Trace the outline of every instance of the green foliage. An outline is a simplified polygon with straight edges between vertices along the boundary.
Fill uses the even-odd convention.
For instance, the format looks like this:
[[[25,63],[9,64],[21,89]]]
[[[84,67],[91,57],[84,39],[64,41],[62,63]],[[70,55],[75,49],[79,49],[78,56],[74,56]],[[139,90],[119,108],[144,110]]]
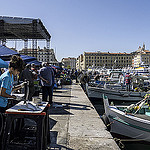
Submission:
[[[68,64],[67,69],[71,69],[71,66],[69,65]]]

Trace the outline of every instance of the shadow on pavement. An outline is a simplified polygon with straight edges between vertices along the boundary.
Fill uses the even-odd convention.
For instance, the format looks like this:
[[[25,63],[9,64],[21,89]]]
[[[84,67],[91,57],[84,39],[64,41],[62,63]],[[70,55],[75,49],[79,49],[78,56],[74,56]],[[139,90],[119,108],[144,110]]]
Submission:
[[[59,144],[55,144],[57,143],[57,139],[58,133],[57,131],[50,131],[51,144],[50,145],[48,149],[51,150],[65,150],[63,149],[68,150],[74,150],[70,148],[68,148],[65,146]],[[61,141],[64,142],[66,141]]]
[[[57,122],[57,121],[51,118],[49,118],[50,128],[50,130],[54,127]]]
[[[68,111],[71,109],[78,110],[88,110],[93,109],[95,108],[87,105],[78,104],[70,103],[65,103],[55,102],[56,107],[52,106],[51,107],[49,111],[49,114],[52,115],[60,114],[63,115],[74,115]]]
[[[58,97],[68,97],[75,98],[79,98],[77,96],[73,96],[65,95],[54,95],[53,93],[53,96]]]

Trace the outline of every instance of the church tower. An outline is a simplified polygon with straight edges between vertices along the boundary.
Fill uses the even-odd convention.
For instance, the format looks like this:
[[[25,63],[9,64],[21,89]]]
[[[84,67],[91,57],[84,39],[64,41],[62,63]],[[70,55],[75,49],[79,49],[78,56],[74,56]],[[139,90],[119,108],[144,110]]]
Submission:
[[[143,43],[142,51],[143,50],[145,50],[145,44]]]

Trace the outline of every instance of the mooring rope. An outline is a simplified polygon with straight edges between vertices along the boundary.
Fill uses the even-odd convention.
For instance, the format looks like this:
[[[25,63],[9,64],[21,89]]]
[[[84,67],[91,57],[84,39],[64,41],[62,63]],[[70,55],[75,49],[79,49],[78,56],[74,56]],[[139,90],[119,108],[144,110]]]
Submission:
[[[118,138],[114,138],[115,142],[118,143],[119,147],[123,149],[125,147],[123,143],[122,144],[122,140]]]
[[[144,139],[124,139],[114,138],[114,139],[116,142],[116,144],[117,142],[120,148],[124,148],[126,146],[121,142],[133,142],[144,141]]]

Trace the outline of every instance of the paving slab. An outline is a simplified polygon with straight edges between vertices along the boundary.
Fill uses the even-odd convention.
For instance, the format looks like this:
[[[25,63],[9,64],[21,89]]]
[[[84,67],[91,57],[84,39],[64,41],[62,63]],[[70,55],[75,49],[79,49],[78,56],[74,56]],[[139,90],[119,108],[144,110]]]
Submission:
[[[62,87],[64,88],[54,90],[54,92],[53,101],[58,105],[51,106],[50,111],[50,125],[51,143],[49,147],[49,149],[62,150],[120,150],[120,149],[113,139],[113,138],[110,133],[106,130],[106,128],[95,109],[86,95],[79,84],[71,84],[73,85],[67,85]]]

